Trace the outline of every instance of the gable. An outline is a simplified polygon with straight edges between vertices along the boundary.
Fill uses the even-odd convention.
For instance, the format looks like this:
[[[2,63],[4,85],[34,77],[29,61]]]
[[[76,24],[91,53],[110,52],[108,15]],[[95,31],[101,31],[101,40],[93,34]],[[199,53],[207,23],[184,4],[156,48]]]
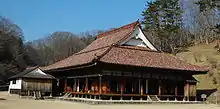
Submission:
[[[137,27],[130,36],[131,37],[129,37],[119,45],[128,45],[135,46],[146,47],[152,50],[157,51],[156,47],[148,40],[150,39],[147,39],[147,38],[142,31],[140,27]]]
[[[28,73],[29,74],[36,74],[34,75],[38,74],[43,75],[48,75],[43,72],[38,68],[34,70]]]

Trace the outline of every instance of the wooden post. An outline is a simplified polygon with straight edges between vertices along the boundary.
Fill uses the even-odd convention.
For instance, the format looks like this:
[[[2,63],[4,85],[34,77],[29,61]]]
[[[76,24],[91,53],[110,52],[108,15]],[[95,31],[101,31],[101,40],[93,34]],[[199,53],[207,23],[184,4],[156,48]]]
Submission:
[[[102,89],[102,76],[99,76],[99,99],[101,99]]]
[[[178,92],[178,88],[176,83],[175,90],[175,100],[177,100]]]
[[[159,84],[157,85],[159,85],[158,92],[158,96],[161,96],[161,80],[159,80]]]
[[[188,82],[187,83],[187,93],[188,93],[187,97],[187,101],[189,101],[190,91],[190,86]]]
[[[74,84],[73,91],[76,92],[77,90],[77,81],[78,80],[74,79]]]
[[[120,81],[120,90],[121,94],[123,94],[124,88],[124,82],[123,84],[124,80],[122,78]]]
[[[124,86],[124,78],[122,77],[120,81],[120,89],[121,95],[120,100],[124,100],[123,99],[122,95],[123,97]]]
[[[176,84],[175,89],[175,96],[179,95],[178,94],[178,88]]]
[[[88,77],[86,77],[85,80],[85,91],[87,94],[88,90]]]
[[[78,78],[77,80],[77,92],[81,91],[80,90],[79,87],[80,89],[79,85],[80,87],[79,80]]]
[[[146,89],[145,93],[148,94],[148,80],[146,78]]]
[[[143,95],[143,82],[141,78],[140,81],[140,94]]]
[[[140,82],[140,78],[138,81],[138,92],[141,93],[141,89],[140,86],[141,88]]]
[[[132,82],[131,86],[132,84],[132,94],[134,91],[134,84]]]
[[[68,91],[66,90],[67,88],[67,79],[65,79],[64,82],[64,92]]]
[[[188,100],[187,101],[189,100],[189,97],[190,93],[189,95],[190,91],[189,84],[190,83],[186,82],[184,88],[184,100]]]

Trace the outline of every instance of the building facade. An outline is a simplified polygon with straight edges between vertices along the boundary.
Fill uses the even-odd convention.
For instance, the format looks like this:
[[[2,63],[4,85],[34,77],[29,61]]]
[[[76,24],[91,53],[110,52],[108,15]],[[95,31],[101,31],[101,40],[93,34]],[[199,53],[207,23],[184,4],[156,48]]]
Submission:
[[[36,67],[28,69],[27,69],[22,72],[18,74],[13,76],[9,79],[10,81],[8,92],[11,94],[28,95],[32,95],[35,93],[33,92],[38,92],[46,94],[52,93],[52,83],[55,78],[52,76],[43,72],[42,70]]]
[[[169,54],[159,51],[148,39],[142,30],[139,21],[127,25],[102,33],[96,36],[96,40],[94,41],[84,49],[65,59],[48,66],[42,67],[43,70],[59,79],[57,90],[61,93],[70,93],[70,96],[79,96],[96,99],[133,99],[158,101],[163,100],[196,100],[196,84],[197,82],[193,75],[207,73],[208,69],[204,67],[189,64],[184,62]]]

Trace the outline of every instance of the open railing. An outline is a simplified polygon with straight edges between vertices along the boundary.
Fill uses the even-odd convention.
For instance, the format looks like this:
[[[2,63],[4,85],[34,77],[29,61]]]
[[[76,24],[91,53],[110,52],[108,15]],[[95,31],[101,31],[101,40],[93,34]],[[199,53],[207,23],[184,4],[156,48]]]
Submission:
[[[142,94],[143,95],[139,94],[125,94],[109,93],[95,93],[89,92],[91,93],[79,92],[68,92],[63,96],[68,97],[74,97],[83,98],[94,99],[111,100],[139,100],[156,101],[184,101],[184,96],[182,95],[159,95],[161,96],[156,95]]]

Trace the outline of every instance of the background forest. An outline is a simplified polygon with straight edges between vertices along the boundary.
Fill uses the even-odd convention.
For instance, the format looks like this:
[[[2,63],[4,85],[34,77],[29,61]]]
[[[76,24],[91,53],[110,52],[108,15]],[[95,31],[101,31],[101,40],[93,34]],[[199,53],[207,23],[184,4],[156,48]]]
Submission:
[[[143,16],[140,20],[142,24],[144,31],[147,35],[147,36],[157,47],[160,51],[171,53],[175,55],[184,51],[188,48],[196,45],[200,43],[208,44],[220,39],[220,2],[217,0],[154,0],[153,2],[149,2],[145,3],[146,7],[141,14]],[[75,34],[67,31],[57,31],[44,37],[44,38],[28,42],[25,41],[23,36],[22,29],[7,18],[3,16],[0,16],[0,80],[5,80],[9,77],[23,70],[28,66],[43,66],[47,65],[52,64],[69,56],[79,51],[85,47],[89,44],[94,40],[96,35],[100,33],[106,30],[99,30],[83,32],[79,34]]]

